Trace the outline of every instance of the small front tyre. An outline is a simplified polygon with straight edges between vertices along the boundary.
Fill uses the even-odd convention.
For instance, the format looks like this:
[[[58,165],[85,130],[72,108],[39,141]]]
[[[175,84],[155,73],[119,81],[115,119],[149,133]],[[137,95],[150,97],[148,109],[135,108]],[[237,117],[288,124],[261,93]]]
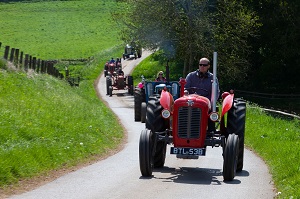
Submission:
[[[234,178],[236,173],[238,157],[239,143],[239,139],[238,135],[233,134],[229,134],[225,147],[223,156],[224,160],[223,165],[223,175],[224,181],[232,181]]]
[[[152,142],[152,134],[150,130],[148,129],[143,129],[140,136],[139,147],[139,157],[140,169],[142,176],[147,177],[151,177],[152,175],[153,167],[152,148],[153,143]]]

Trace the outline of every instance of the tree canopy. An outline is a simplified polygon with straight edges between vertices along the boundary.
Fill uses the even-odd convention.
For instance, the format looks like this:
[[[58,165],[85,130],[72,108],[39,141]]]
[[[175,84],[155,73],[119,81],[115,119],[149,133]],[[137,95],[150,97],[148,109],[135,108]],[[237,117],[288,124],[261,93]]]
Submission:
[[[300,82],[297,76],[300,71],[298,66],[300,61],[298,46],[300,38],[299,24],[300,22],[299,1],[295,0],[286,1],[282,0],[245,0],[239,1],[233,0],[122,0],[128,4],[128,11],[122,18],[125,25],[122,35],[125,41],[136,40],[145,48],[152,49],[161,49],[167,58],[181,64],[183,76],[197,68],[197,63],[200,57],[207,57],[211,59],[214,51],[218,51],[218,78],[224,87],[232,87],[240,89],[258,90],[268,92],[274,91],[283,93],[288,92],[300,93],[299,88]]]

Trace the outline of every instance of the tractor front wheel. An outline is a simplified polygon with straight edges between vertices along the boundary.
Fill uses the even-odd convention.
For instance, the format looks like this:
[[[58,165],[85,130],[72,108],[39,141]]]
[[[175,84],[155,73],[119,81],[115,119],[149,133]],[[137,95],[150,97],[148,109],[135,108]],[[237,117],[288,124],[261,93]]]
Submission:
[[[242,171],[243,167],[244,155],[244,145],[245,129],[246,109],[246,102],[240,98],[236,98],[233,102],[233,106],[231,108],[228,112],[227,119],[227,133],[230,134],[234,134],[238,135],[239,139],[239,153],[238,158],[237,171]]]
[[[236,172],[238,156],[239,137],[238,136],[234,134],[230,134],[227,139],[227,141],[225,147],[223,156],[224,160],[223,165],[223,175],[224,181],[231,181],[234,179]]]
[[[152,148],[153,144],[152,139],[152,134],[150,130],[146,129],[143,129],[141,133],[139,143],[139,157],[140,169],[142,176],[147,177],[148,177],[152,176],[153,166]]]

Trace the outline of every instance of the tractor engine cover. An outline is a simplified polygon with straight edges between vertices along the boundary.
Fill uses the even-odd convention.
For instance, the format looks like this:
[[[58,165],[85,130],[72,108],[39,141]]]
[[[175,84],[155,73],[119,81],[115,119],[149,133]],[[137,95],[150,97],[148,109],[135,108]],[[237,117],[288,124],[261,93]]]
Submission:
[[[117,79],[117,88],[120,89],[124,89],[126,85],[125,83],[124,76],[119,75]]]
[[[173,142],[175,147],[203,148],[205,141],[208,122],[208,113],[211,108],[211,104],[209,100],[205,97],[194,94],[188,95],[175,100],[173,110],[173,121],[172,128]]]

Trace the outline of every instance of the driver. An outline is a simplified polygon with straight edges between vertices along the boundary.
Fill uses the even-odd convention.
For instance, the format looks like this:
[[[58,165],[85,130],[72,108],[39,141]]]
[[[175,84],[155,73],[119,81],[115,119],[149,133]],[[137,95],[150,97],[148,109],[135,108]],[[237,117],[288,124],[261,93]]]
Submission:
[[[210,62],[208,58],[201,58],[199,61],[199,67],[200,68],[195,71],[191,72],[187,75],[186,80],[185,89],[190,89],[188,88],[194,87],[199,88],[195,90],[196,93],[202,96],[206,97],[211,100],[212,85],[213,79],[213,74],[208,71],[210,67]],[[209,118],[208,120],[208,129],[206,129],[210,132],[214,131],[215,133],[215,124]],[[217,96],[216,98],[218,99],[220,93],[218,79],[216,79],[217,87]]]
[[[199,69],[198,69],[195,71],[191,72],[186,76],[186,80],[185,89],[187,89],[187,90],[192,87],[194,87],[199,88],[195,90],[196,93],[202,96],[206,97],[211,100],[212,83],[213,79],[213,74],[209,72],[210,64],[210,62],[208,58],[201,58],[199,61]],[[218,98],[220,93],[218,79],[216,79],[217,87],[217,100]]]

